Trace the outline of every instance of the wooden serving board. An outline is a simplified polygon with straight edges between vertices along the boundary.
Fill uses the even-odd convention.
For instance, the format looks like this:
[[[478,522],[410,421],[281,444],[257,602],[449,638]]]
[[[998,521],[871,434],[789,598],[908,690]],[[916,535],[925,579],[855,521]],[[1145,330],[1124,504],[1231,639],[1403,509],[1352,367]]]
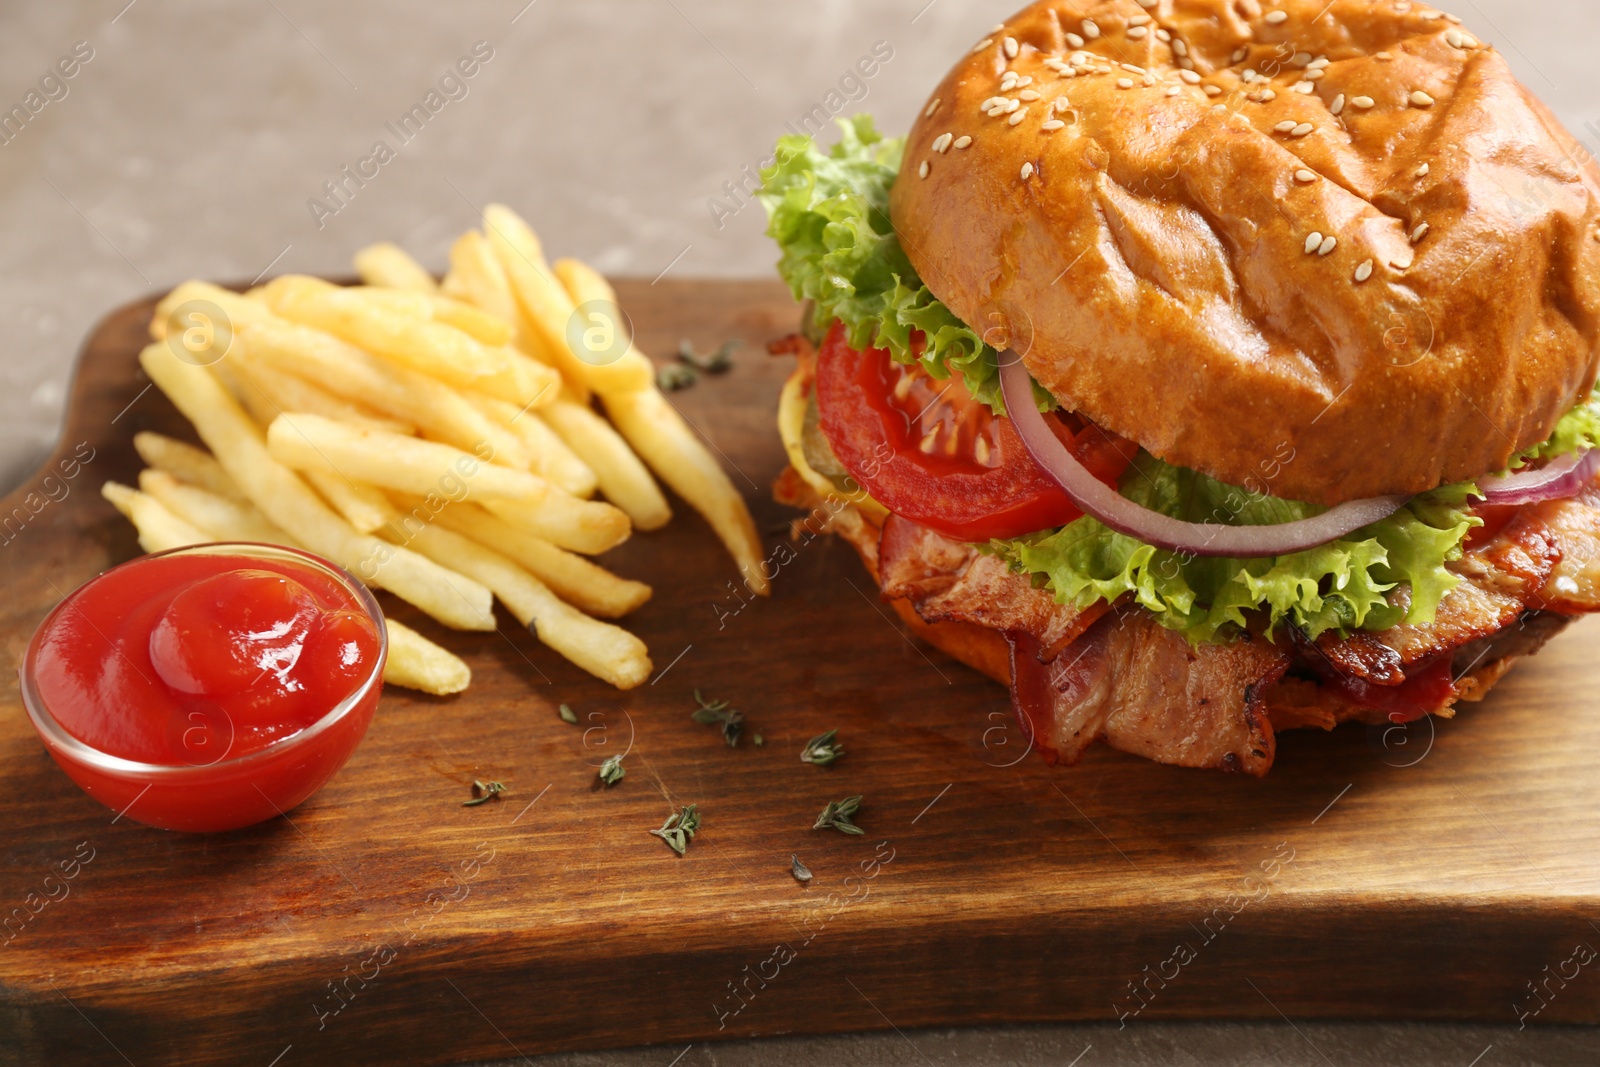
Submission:
[[[1287,735],[1266,781],[1171,769],[1103,750],[1068,770],[1025,755],[1002,689],[908,637],[878,599],[850,548],[825,537],[786,550],[770,602],[738,597],[733,567],[700,519],[684,507],[666,532],[637,536],[606,562],[655,585],[655,599],[628,624],[649,642],[658,675],[635,693],[619,694],[560,660],[508,620],[498,635],[447,635],[392,600],[396,615],[463,653],[475,672],[471,690],[450,700],[388,690],[364,745],[325,790],[284,819],[234,834],[186,837],[114,818],[67,781],[32,733],[12,678],[32,629],[65,592],[138,552],[132,531],[97,494],[104,479],[134,480],[133,432],[188,430],[135,365],[151,303],[114,311],[86,344],[53,480],[37,477],[0,507],[12,522],[0,547],[0,670],[0,963],[0,1063],[439,1063],[541,1052],[762,1035],[1013,1021],[1309,1016],[1484,1020],[1597,1021],[1600,978],[1572,978],[1575,946],[1600,943],[1600,674],[1593,625],[1579,624],[1453,723]],[[620,287],[647,352],[741,340],[735,370],[673,397],[732,467],[773,547],[791,516],[767,490],[784,463],[772,416],[787,363],[762,351],[797,315],[777,284],[666,281]],[[689,718],[696,687],[747,712],[747,739],[735,750]],[[699,803],[705,822],[685,859],[652,835],[671,803]],[[862,838],[810,829],[827,800],[863,793]],[[828,769],[799,763],[806,738],[837,726],[848,755]],[[463,808],[474,777],[507,782],[503,800]],[[597,763],[627,749],[621,786],[597,789]],[[794,853],[816,874],[804,887],[789,872]],[[583,717],[578,727],[557,718],[564,701]],[[93,453],[69,479],[57,465]]]

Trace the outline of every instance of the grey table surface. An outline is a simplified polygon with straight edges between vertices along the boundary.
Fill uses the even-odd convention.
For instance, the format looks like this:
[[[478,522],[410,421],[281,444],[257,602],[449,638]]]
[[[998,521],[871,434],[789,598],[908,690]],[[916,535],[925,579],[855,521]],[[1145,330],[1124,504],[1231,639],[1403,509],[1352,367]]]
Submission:
[[[876,113],[884,130],[904,130],[934,83],[968,44],[1021,0],[487,0],[446,4],[246,0],[63,0],[29,3],[0,3],[0,108],[8,111],[35,90],[46,103],[0,142],[0,491],[22,485],[55,442],[77,345],[107,309],[190,277],[246,279],[268,272],[345,272],[355,250],[376,239],[395,239],[432,268],[442,268],[449,241],[495,199],[524,211],[556,253],[583,257],[610,274],[761,277],[774,260],[761,213],[738,189],[788,123],[832,102]],[[801,1038],[549,1057],[548,1065],[911,1063],[1138,1065],[1390,1065],[1489,1067],[1600,1063],[1600,1032],[1577,1028],[1284,1022],[1018,1027]],[[1455,11],[1475,34],[1500,46],[1522,79],[1593,149],[1600,152],[1600,68],[1594,60],[1600,8],[1593,0],[1461,0]],[[473,78],[444,85],[445,105],[404,143],[390,130],[474,46],[489,56]],[[376,175],[335,202],[324,190],[383,140],[396,150]],[[874,48],[888,57],[870,80],[845,77]],[[79,62],[73,78],[39,83],[76,49]]]

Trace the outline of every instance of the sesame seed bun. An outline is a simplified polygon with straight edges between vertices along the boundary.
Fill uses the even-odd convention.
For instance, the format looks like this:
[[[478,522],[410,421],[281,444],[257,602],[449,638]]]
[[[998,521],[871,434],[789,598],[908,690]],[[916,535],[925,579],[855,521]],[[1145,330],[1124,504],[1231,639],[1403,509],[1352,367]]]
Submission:
[[[1329,504],[1390,493],[1413,493],[1502,469],[1516,452],[1538,444],[1593,385],[1600,342],[1600,167],[1511,74],[1502,56],[1446,15],[1417,3],[1362,0],[1055,0],[1030,6],[979,43],[939,86],[910,135],[890,211],[907,253],[931,291],[997,348],[1015,347],[1036,378],[1066,405],[1166,460],[1272,496]]]

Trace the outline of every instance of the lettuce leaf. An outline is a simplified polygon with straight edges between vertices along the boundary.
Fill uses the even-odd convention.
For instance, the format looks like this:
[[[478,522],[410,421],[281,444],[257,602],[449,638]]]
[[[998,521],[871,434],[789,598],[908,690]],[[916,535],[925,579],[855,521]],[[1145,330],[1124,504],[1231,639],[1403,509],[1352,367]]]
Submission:
[[[1588,398],[1566,414],[1557,424],[1550,438],[1543,444],[1525,455],[1524,459],[1539,459],[1562,455],[1579,450],[1590,450],[1600,446],[1600,388],[1590,394]]]
[[[852,347],[884,346],[901,363],[919,362],[939,380],[959,372],[969,392],[997,412],[1005,410],[999,387],[997,353],[936,299],[916,274],[889,221],[889,192],[899,172],[904,140],[882,138],[869,115],[839,120],[842,139],[826,153],[809,136],[786,136],[778,142],[774,165],[762,171],[763,186],[758,195],[770,217],[768,233],[782,249],[778,269],[797,300],[813,300],[815,322],[824,328],[836,318],[845,324]],[[920,356],[910,348],[911,330],[921,331],[926,339]]]
[[[1162,625],[1181,631],[1195,644],[1228,640],[1247,625],[1246,612],[1267,611],[1270,636],[1287,621],[1314,638],[1332,630],[1344,637],[1359,629],[1384,630],[1402,622],[1431,623],[1442,598],[1460,581],[1444,565],[1461,557],[1464,538],[1481,521],[1468,512],[1469,484],[1422,494],[1387,519],[1340,540],[1293,555],[1249,560],[1200,558],[1160,549],[1113,530],[1088,515],[1062,528],[1011,541],[994,542],[984,548],[1051,589],[1059,602],[1082,607],[1127,596],[1151,612]],[[1323,508],[1250,493],[1142,453],[1121,483],[1123,495],[1146,507],[1189,521],[1225,521],[1234,526],[1278,523],[1314,516]],[[1402,584],[1409,586],[1409,599],[1393,595]]]

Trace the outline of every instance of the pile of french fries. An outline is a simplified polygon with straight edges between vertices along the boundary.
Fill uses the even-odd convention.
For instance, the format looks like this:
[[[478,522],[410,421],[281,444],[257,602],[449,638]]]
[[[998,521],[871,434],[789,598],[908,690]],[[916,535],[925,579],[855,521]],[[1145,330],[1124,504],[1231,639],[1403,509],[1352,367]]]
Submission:
[[[342,287],[307,276],[284,276],[242,294],[196,280],[176,287],[157,307],[140,365],[193,426],[208,451],[154,433],[137,434],[134,445],[146,465],[136,488],[107,482],[102,492],[135,526],[146,552],[224,541],[271,542],[317,553],[458,631],[494,631],[494,598],[556,653],[622,690],[644,683],[653,668],[644,642],[612,622],[646,603],[652,589],[585,559],[671,521],[671,509],[652,472],[705,517],[733,555],[749,588],[765,594],[759,537],[744,501],[694,432],[656,387],[654,366],[626,337],[609,283],[580,261],[547,263],[538,237],[521,217],[495,204],[454,246],[442,285],[394,244],[373,245],[355,258],[363,286]],[[386,682],[437,694],[461,692],[471,681],[462,659],[392,619]]]

